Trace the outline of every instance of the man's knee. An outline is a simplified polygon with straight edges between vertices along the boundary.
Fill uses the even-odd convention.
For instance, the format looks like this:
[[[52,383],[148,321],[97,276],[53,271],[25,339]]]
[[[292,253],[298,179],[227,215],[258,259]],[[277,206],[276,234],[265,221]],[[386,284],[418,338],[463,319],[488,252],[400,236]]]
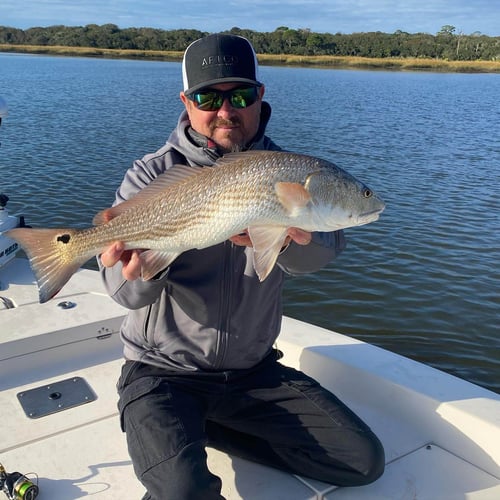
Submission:
[[[350,487],[361,486],[372,483],[376,480],[383,474],[385,466],[385,454],[382,445],[378,439],[373,433],[370,432],[359,441],[359,435],[357,444],[353,443],[351,448],[347,450],[348,455],[341,459],[335,454],[330,454],[327,461],[323,462],[317,468],[311,469],[318,473],[310,476],[328,483],[343,487]]]
[[[358,450],[359,454],[358,456],[357,465],[350,474],[346,475],[342,484],[337,484],[340,486],[360,486],[369,484],[377,480],[383,474],[385,467],[385,455],[383,447],[380,441],[371,431],[366,438],[364,446]]]
[[[370,452],[366,456],[366,467],[361,476],[359,485],[369,484],[375,481],[383,474],[385,467],[385,455],[383,447],[381,443],[374,434],[371,440]]]

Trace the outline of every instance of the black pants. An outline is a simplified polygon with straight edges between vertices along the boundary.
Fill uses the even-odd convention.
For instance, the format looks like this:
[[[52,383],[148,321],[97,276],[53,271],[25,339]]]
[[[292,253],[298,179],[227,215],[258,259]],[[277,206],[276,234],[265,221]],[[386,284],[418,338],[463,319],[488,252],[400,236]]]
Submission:
[[[384,453],[381,443],[368,427],[336,397],[303,373],[279,364],[274,353],[253,369],[211,373],[180,375],[138,362],[126,362],[118,385],[122,429],[126,432],[128,447],[136,475],[148,491],[142,499],[167,500],[221,499],[221,479],[211,473],[207,467],[205,446],[209,445],[231,454],[293,473],[341,486],[357,486],[370,483],[382,474],[384,467]]]

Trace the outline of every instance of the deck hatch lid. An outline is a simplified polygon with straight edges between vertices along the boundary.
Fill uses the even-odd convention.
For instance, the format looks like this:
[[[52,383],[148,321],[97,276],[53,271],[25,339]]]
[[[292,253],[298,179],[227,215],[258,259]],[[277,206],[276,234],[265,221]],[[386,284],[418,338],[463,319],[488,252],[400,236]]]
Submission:
[[[25,413],[29,418],[36,419],[58,412],[94,401],[96,396],[86,381],[81,377],[74,377],[17,393],[17,397]]]

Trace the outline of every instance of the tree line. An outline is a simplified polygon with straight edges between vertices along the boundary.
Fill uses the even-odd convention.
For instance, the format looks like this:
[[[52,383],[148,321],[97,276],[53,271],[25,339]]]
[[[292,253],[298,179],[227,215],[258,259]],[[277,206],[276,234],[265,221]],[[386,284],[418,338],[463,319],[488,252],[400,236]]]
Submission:
[[[424,33],[411,34],[399,30],[391,34],[380,32],[367,32],[347,34],[315,33],[308,29],[293,29],[283,26],[272,32],[259,32],[235,27],[226,32],[244,36],[251,41],[257,53],[270,54],[349,56],[385,58],[396,57],[427,58],[451,60],[455,61],[500,60],[500,37],[491,37],[477,32],[467,35],[457,31],[454,26],[446,25],[435,35]],[[193,41],[210,33],[191,29],[166,30],[150,28],[120,28],[114,24],[97,25],[91,24],[84,26],[63,26],[35,27],[24,30],[16,28],[0,26],[0,44],[83,47],[169,51],[183,51]]]

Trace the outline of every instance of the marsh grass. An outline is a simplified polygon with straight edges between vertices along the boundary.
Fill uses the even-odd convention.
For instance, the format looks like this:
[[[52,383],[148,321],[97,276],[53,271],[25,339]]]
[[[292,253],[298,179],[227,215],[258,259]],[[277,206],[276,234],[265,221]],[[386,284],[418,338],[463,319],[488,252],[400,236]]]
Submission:
[[[263,64],[329,67],[360,69],[407,70],[444,71],[451,72],[500,72],[500,61],[451,61],[439,59],[419,58],[370,58],[351,56],[307,56],[285,55],[259,55],[259,61]]]
[[[0,52],[9,52],[69,56],[98,57],[134,58],[149,59],[178,60],[182,60],[182,52],[170,51],[137,50],[119,49],[113,49],[89,47],[53,46],[25,45],[18,45],[0,44]]]
[[[258,54],[259,64],[266,65],[295,66],[305,66],[331,68],[369,69],[392,70],[423,71],[465,72],[481,72],[496,73],[500,72],[500,61],[451,61],[439,59],[419,58],[374,58],[339,56],[313,56]],[[136,50],[83,47],[55,46],[16,45],[0,44],[0,52],[8,52],[71,56],[143,59],[178,61],[182,60],[183,52],[173,51]]]

